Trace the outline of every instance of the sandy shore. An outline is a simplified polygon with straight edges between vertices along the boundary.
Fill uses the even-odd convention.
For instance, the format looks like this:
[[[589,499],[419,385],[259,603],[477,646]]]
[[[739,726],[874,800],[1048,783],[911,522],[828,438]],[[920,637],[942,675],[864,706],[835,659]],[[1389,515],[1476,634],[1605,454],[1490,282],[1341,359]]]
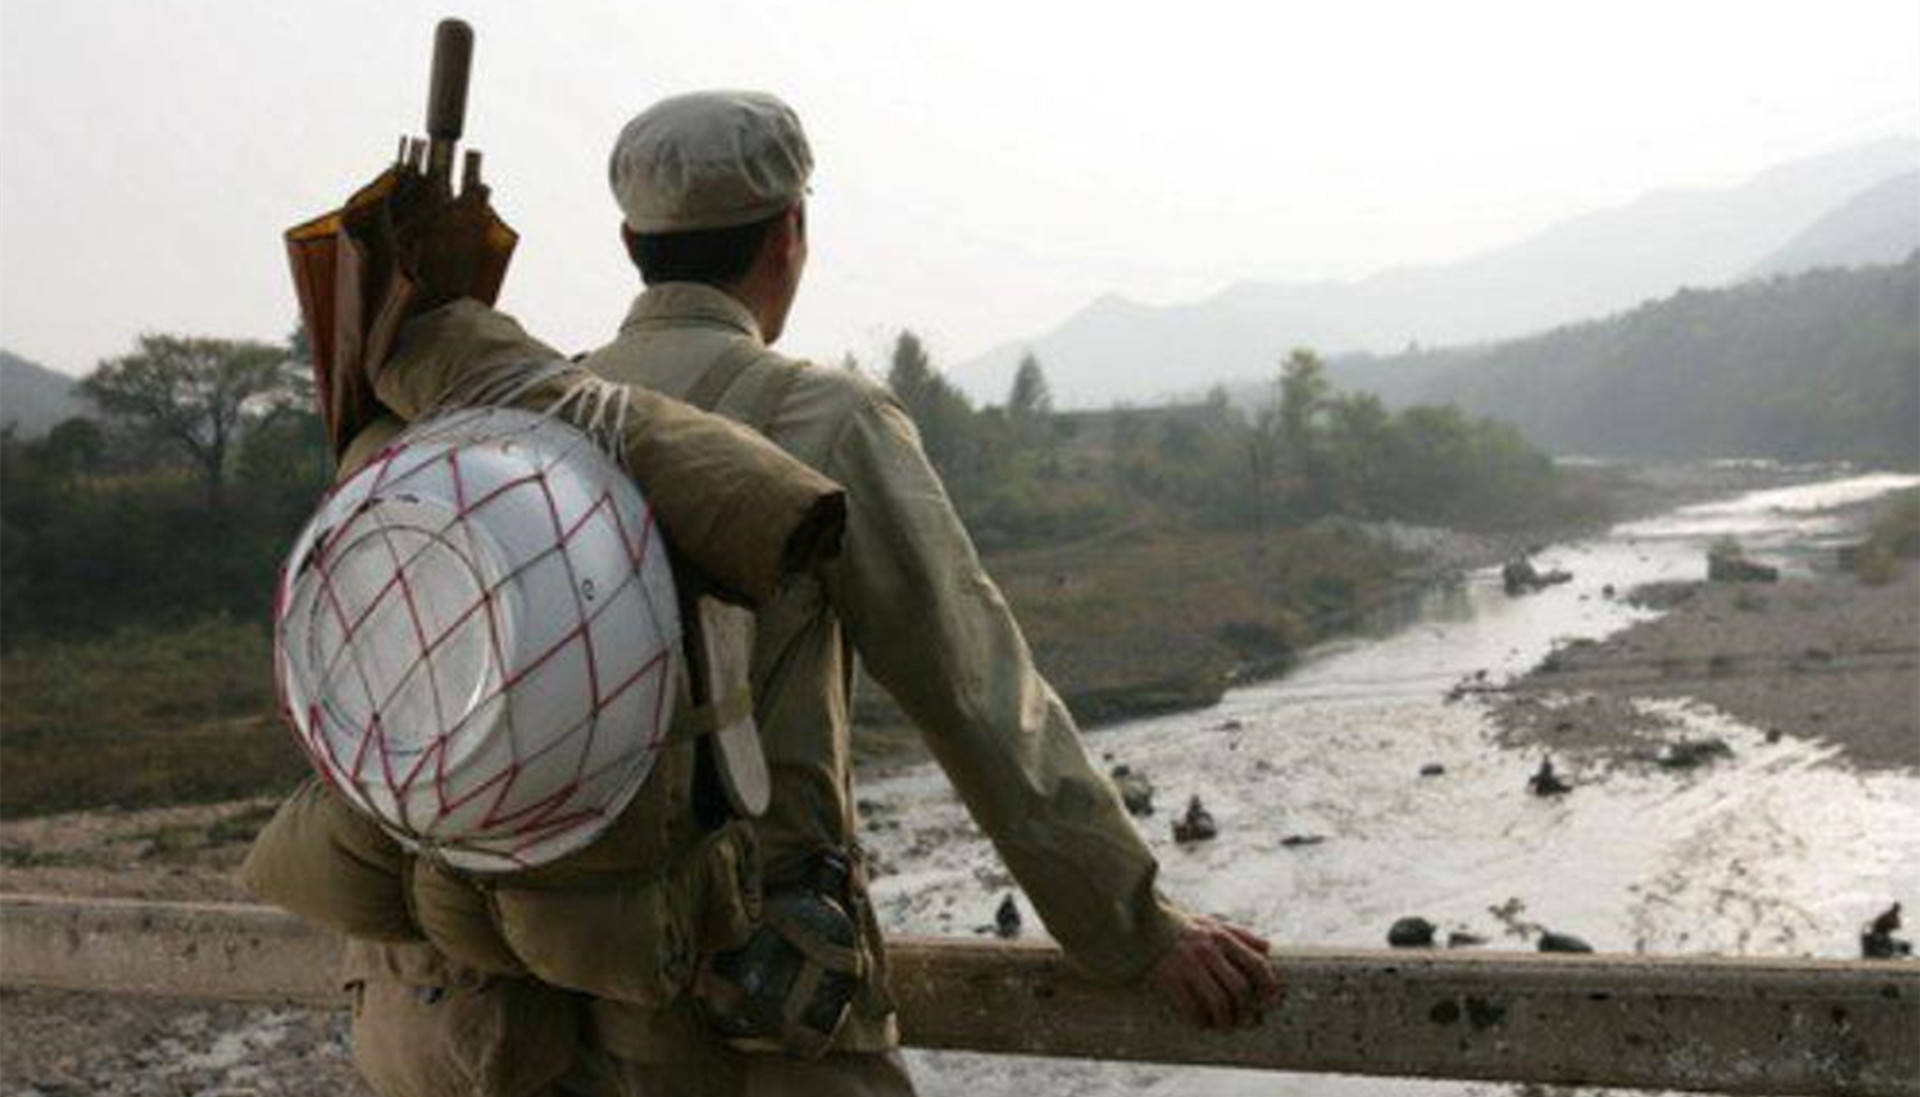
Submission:
[[[1909,565],[1896,581],[1875,587],[1839,571],[1769,583],[1695,583],[1631,592],[1629,596],[1667,612],[1602,641],[1561,648],[1493,701],[1493,715],[1515,744],[1629,757],[1648,752],[1657,720],[1632,704],[1635,698],[1685,698],[1711,706],[1761,731],[1832,743],[1849,763],[1863,769],[1920,768],[1920,566]]]

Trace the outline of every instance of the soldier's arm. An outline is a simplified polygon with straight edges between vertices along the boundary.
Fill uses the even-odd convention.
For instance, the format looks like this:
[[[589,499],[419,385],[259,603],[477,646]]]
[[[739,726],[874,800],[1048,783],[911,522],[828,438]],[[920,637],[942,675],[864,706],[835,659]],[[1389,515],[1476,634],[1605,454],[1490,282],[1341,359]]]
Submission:
[[[868,669],[912,718],[972,813],[1070,957],[1098,978],[1131,982],[1168,953],[1190,920],[1155,889],[1157,866],[1109,783],[1090,763],[1067,710],[1034,667],[1026,643],[1001,593],[985,573],[904,410],[878,392],[848,421],[823,470],[849,488],[848,528],[843,556],[829,571],[830,595]]]
[[[682,557],[729,596],[757,606],[771,598],[791,574],[814,570],[838,548],[843,506],[841,488],[751,430],[645,388],[602,381],[529,335],[510,316],[465,298],[409,320],[373,384],[381,403],[402,418],[413,418],[444,407],[471,404],[506,404],[555,415],[588,432],[635,477],[659,518],[662,531]]]

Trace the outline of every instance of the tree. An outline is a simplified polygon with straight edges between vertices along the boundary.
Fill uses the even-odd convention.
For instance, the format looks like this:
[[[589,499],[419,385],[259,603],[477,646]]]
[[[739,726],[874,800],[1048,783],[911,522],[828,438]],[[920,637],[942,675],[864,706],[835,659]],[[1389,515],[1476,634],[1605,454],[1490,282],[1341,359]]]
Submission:
[[[909,330],[903,330],[898,335],[892,354],[887,380],[890,390],[911,410],[922,398],[925,390],[934,376],[929,355],[919,337]]]
[[[311,369],[313,360],[313,350],[310,336],[303,320],[297,319],[286,340],[287,353],[295,364]]]
[[[1053,411],[1050,388],[1037,358],[1029,350],[1020,361],[1009,393],[1008,412],[1016,419],[1043,419]]]
[[[1014,441],[1024,450],[1045,449],[1045,468],[1052,473],[1056,459],[1052,427],[1052,400],[1049,386],[1037,358],[1029,350],[1021,359],[1010,389],[1007,402],[1007,417]]]
[[[1279,387],[1278,423],[1281,443],[1296,474],[1305,472],[1312,441],[1312,426],[1316,414],[1325,408],[1331,389],[1323,364],[1314,352],[1306,348],[1295,348],[1283,364]]]
[[[1343,513],[1371,516],[1383,510],[1387,488],[1386,476],[1392,455],[1393,418],[1379,398],[1369,392],[1333,396],[1328,407],[1328,449],[1333,483],[1330,495],[1335,508]]]
[[[299,365],[289,359],[287,348],[259,342],[144,334],[134,353],[104,362],[79,385],[107,414],[127,423],[137,431],[181,452],[197,468],[209,509],[218,513],[223,506],[226,463],[249,405],[294,397],[301,380]]]
[[[1268,511],[1275,503],[1327,505],[1330,489],[1321,441],[1316,436],[1317,419],[1327,410],[1333,390],[1321,359],[1309,348],[1296,348],[1289,354],[1273,384],[1270,401],[1258,411],[1248,445],[1248,468],[1257,525],[1264,531],[1269,516]]]
[[[97,472],[104,462],[107,449],[105,438],[98,424],[88,418],[75,416],[62,421],[50,431],[39,448],[40,454],[52,474],[62,482],[71,482],[79,477]]]

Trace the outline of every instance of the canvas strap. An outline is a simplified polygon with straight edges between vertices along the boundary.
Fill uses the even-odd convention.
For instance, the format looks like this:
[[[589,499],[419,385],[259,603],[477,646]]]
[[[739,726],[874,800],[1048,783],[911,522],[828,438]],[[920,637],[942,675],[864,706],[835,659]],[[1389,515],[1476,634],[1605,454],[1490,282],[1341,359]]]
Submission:
[[[723,728],[732,726],[754,715],[751,690],[743,686],[728,696],[708,705],[694,707],[675,720],[661,741],[665,745],[697,739],[710,735]]]
[[[684,401],[704,411],[715,411],[750,365],[759,359],[765,348],[749,342],[734,346],[720,356],[697,380],[684,397]],[[763,434],[781,407],[799,371],[796,366],[768,367],[775,372],[766,381],[753,405],[739,420]]]

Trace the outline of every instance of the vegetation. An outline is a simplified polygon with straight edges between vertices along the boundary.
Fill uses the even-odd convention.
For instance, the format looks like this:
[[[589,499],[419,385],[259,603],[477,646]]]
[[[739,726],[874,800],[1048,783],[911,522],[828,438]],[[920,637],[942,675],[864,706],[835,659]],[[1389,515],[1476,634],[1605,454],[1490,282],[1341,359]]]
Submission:
[[[1026,358],[1003,405],[977,409],[937,371],[920,339],[903,331],[894,348],[888,376],[1027,627],[1041,664],[1080,716],[1092,722],[1213,700],[1234,674],[1278,664],[1395,589],[1404,560],[1366,535],[1354,520],[1383,519],[1503,527],[1568,516],[1568,494],[1550,463],[1508,429],[1443,408],[1389,413],[1375,398],[1337,393],[1314,353],[1296,350],[1276,375],[1268,404],[1247,416],[1218,394],[1198,405],[1056,413],[1042,363]],[[70,419],[35,441],[0,432],[0,667],[0,767],[7,777],[0,815],[112,804],[130,806],[252,795],[288,787],[305,766],[274,713],[269,622],[276,569],[330,476],[324,435],[300,368],[301,347],[149,335],[130,355],[107,362],[82,384],[106,419]],[[886,714],[869,701],[861,715],[884,724]]]
[[[894,348],[888,382],[916,420],[931,458],[981,548],[996,551],[1058,543],[1148,521],[1179,529],[1279,531],[1331,516],[1500,529],[1565,522],[1580,516],[1553,464],[1509,427],[1447,407],[1415,407],[1392,413],[1372,395],[1337,392],[1317,354],[1298,348],[1283,362],[1266,398],[1249,417],[1218,392],[1201,404],[1052,414],[1043,369],[1030,354],[1021,362],[1005,407],[977,409],[933,368],[918,337],[903,331]]]
[[[175,627],[216,615],[261,621],[269,610],[275,570],[330,474],[320,420],[289,375],[285,350],[268,355],[259,344],[149,339],[142,346],[194,343],[200,377],[147,386],[127,376],[131,357],[106,365],[83,384],[120,415],[103,423],[72,418],[33,443],[0,435],[0,649],[49,639],[96,637],[126,626]]]
[[[8,816],[103,804],[134,806],[258,794],[286,786],[304,771],[304,762],[274,714],[269,617],[276,569],[330,474],[324,436],[289,349],[255,343],[150,336],[132,354],[105,364],[81,385],[108,419],[68,419],[34,442],[0,433],[0,696],[0,813]]]
[[[103,363],[78,386],[110,417],[150,444],[175,450],[189,461],[205,489],[209,511],[221,510],[230,447],[238,441],[243,415],[260,402],[291,403],[300,395],[301,370],[287,350],[262,343],[145,334],[134,353]]]
[[[306,771],[304,759],[275,714],[270,639],[263,615],[244,621],[212,616],[181,627],[126,626],[93,638],[14,644],[3,656],[5,688],[0,694],[0,771],[5,776],[0,816],[10,817],[106,805],[129,807],[236,798],[289,789]]]
[[[1846,459],[1913,468],[1920,461],[1920,258],[1918,252],[1898,266],[1819,270],[1711,291],[1687,290],[1616,316],[1486,348],[1440,351],[1340,363],[1337,374],[1394,402],[1450,403],[1513,423],[1533,443],[1554,452],[1601,456],[1683,458],[1749,456],[1793,460]]]
[[[1893,494],[1883,505],[1862,543],[1843,548],[1840,555],[1842,566],[1868,584],[1883,585],[1896,579],[1913,560],[1920,559],[1920,489],[1910,489]]]

